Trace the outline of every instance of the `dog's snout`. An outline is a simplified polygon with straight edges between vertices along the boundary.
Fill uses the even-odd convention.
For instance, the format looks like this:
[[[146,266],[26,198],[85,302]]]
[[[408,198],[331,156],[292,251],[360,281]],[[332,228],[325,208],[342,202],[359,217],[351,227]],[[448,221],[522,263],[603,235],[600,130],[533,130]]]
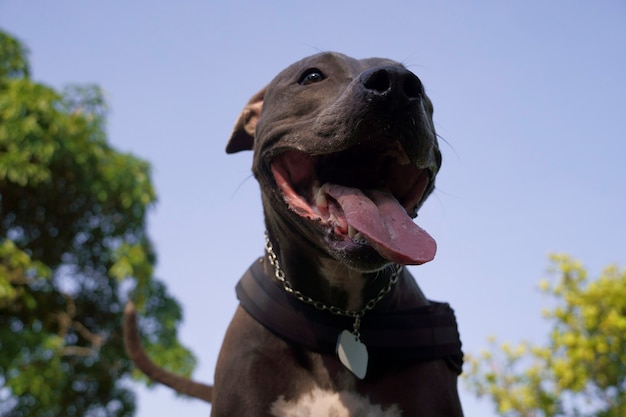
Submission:
[[[397,99],[406,102],[410,102],[421,98],[423,94],[423,87],[421,82],[417,76],[405,68],[392,66],[379,67],[368,70],[361,74],[361,85],[368,91],[377,96],[393,99]]]

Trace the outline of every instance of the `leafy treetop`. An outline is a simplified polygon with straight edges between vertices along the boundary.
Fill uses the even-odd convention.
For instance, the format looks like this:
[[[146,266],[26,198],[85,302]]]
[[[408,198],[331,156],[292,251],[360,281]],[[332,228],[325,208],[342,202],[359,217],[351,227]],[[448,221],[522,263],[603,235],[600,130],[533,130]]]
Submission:
[[[107,142],[105,131],[107,107],[100,89],[93,85],[70,87],[61,92],[31,80],[25,46],[8,34],[0,30],[0,416],[131,416],[134,411],[134,396],[124,381],[133,369],[125,354],[121,334],[123,304],[130,295],[146,315],[140,323],[148,351],[155,361],[176,372],[189,375],[196,360],[177,340],[176,329],[181,319],[180,307],[153,274],[156,255],[146,231],[146,216],[156,199],[148,163],[132,155],[115,150]]]
[[[582,264],[566,255],[552,255],[551,271],[560,277],[554,285],[546,280],[540,282],[540,289],[557,300],[554,308],[544,312],[544,316],[552,324],[547,343],[543,346],[525,342],[514,347],[506,342],[498,349],[492,339],[492,348],[477,356],[469,356],[470,369],[465,378],[469,388],[479,396],[488,398],[495,404],[498,415],[514,417],[548,417],[565,416],[626,417],[626,269],[621,270],[614,266],[607,267],[596,280],[589,280]]]

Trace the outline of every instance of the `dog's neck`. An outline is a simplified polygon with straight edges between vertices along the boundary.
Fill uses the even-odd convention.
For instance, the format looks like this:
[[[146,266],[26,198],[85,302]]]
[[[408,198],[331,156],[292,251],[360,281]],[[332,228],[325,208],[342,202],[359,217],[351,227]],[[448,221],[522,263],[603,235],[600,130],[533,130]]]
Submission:
[[[363,308],[367,302],[374,298],[388,282],[387,271],[369,272],[360,272],[324,254],[320,254],[318,249],[312,248],[308,242],[304,244],[293,243],[287,247],[275,247],[274,243],[271,250],[276,256],[279,261],[279,267],[288,283],[292,287],[303,295],[327,306],[346,310],[357,311]],[[276,278],[277,269],[269,260],[270,255],[266,253],[265,271],[267,275]],[[306,256],[314,252],[315,256]]]

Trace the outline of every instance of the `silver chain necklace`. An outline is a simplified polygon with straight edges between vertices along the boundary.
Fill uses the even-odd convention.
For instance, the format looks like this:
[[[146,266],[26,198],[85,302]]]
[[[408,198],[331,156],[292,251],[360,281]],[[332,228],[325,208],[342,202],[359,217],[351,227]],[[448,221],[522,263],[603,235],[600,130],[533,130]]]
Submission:
[[[341,361],[349,370],[362,379],[365,375],[367,364],[367,350],[360,340],[360,331],[361,319],[366,313],[374,308],[391,290],[393,286],[398,280],[403,269],[403,265],[397,265],[392,274],[386,286],[380,290],[378,294],[367,302],[364,307],[359,310],[348,310],[323,303],[303,294],[298,290],[294,289],[292,283],[288,281],[266,232],[265,235],[265,248],[270,264],[274,267],[275,277],[282,285],[285,292],[293,296],[298,300],[312,306],[321,311],[327,311],[335,315],[349,317],[354,319],[352,332],[345,331],[341,333],[338,340],[337,353]],[[344,346],[347,342],[350,346],[346,349],[364,350],[364,352],[347,352],[347,359],[344,351]],[[345,333],[351,334],[355,339],[346,342],[346,337]],[[357,347],[351,347],[353,343]]]

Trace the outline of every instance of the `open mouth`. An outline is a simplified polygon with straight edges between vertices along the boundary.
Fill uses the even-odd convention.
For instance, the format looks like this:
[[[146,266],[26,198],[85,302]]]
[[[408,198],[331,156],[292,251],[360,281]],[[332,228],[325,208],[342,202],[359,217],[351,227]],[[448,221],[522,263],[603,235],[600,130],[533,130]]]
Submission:
[[[369,245],[383,257],[393,262],[404,264],[419,264],[433,260],[436,250],[436,243],[427,233],[413,222],[417,208],[425,197],[431,185],[431,170],[415,167],[397,141],[391,146],[383,150],[363,147],[357,147],[341,152],[325,155],[310,155],[302,151],[288,150],[277,155],[271,160],[271,168],[277,184],[288,207],[302,218],[317,222],[331,240],[346,245]]]

